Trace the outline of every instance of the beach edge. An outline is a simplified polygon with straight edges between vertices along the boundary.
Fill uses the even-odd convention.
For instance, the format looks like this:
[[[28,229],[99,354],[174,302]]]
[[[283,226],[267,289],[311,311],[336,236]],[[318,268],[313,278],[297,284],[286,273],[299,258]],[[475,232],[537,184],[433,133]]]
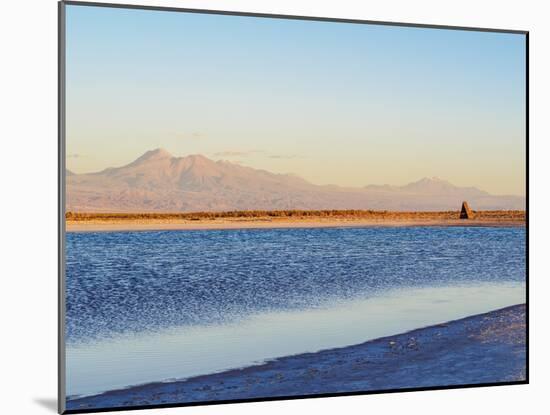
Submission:
[[[526,305],[522,303],[488,312],[371,340],[358,344],[277,358],[260,364],[176,381],[151,383],[69,400],[66,405],[69,410],[86,412],[104,408],[208,403],[215,401],[240,401],[269,398],[279,399],[327,394],[360,393],[482,385],[487,384],[526,383]]]

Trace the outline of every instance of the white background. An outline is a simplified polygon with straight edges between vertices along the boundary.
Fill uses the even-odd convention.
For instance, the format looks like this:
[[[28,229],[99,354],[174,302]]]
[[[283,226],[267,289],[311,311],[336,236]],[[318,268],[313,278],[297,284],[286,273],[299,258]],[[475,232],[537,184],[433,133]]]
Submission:
[[[57,226],[56,222],[57,168],[57,8],[55,0],[12,0],[2,2],[0,9],[0,219],[1,262],[0,315],[2,319],[0,413],[54,414],[56,391]],[[550,162],[548,124],[549,33],[548,14],[543,1],[465,0],[452,2],[437,0],[388,0],[375,2],[344,0],[298,0],[150,1],[142,0],[141,4],[391,21],[530,30],[531,133],[530,138],[530,212],[531,218],[530,261],[531,301],[531,385],[349,397],[158,410],[140,413],[193,414],[233,414],[326,413],[345,412],[349,414],[376,413],[437,414],[492,413],[503,414],[540,413],[548,407],[550,378],[548,353],[549,279],[546,243],[550,210],[546,181]]]

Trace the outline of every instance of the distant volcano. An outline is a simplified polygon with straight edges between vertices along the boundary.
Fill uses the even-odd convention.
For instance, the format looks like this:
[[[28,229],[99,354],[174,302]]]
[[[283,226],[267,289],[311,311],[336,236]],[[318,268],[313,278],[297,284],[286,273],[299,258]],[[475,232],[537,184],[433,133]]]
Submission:
[[[87,174],[77,174],[67,171],[67,210],[86,212],[155,212],[254,210],[313,209],[360,209],[414,211],[458,210],[463,200],[468,200],[472,208],[478,210],[525,209],[525,198],[517,196],[495,196],[473,187],[458,187],[438,178],[425,178],[405,186],[371,185],[360,188],[315,185],[294,175],[277,174],[262,170],[246,167],[226,161],[213,161],[201,155],[191,155],[184,157],[175,157],[165,150],[158,149],[147,152],[128,165]]]

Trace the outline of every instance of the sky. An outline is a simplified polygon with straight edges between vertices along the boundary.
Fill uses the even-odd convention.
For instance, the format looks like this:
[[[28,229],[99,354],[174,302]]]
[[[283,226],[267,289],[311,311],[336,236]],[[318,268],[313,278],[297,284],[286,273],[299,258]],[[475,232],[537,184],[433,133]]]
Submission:
[[[127,164],[149,150],[162,147],[176,156],[200,154],[274,172],[296,174],[313,183],[352,186],[379,184],[401,185],[434,175],[460,186],[475,186],[494,194],[525,195],[525,35],[375,25],[108,8],[68,5],[66,15],[66,140],[67,168],[79,174]]]

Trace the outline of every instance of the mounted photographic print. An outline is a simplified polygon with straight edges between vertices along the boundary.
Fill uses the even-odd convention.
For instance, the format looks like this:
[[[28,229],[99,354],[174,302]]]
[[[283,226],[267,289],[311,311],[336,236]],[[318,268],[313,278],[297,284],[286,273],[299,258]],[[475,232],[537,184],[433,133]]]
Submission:
[[[68,413],[464,387],[527,383],[527,175],[528,127],[527,32],[212,11],[64,2],[60,4],[60,275],[59,411]]]

